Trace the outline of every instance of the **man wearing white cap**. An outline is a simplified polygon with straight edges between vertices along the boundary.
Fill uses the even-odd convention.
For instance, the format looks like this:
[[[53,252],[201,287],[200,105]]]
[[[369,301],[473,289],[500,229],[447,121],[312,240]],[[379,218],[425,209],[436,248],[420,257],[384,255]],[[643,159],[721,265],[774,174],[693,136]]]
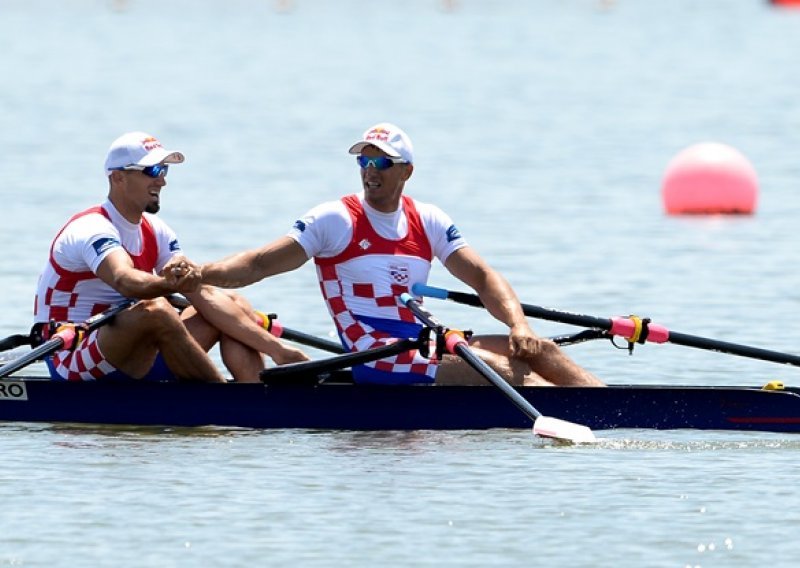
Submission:
[[[248,251],[202,266],[203,282],[229,287],[247,286],[266,277],[297,268],[313,257],[323,295],[344,347],[355,352],[380,346],[399,338],[416,337],[421,328],[408,308],[398,303],[398,297],[416,283],[426,283],[433,258],[437,257],[450,272],[477,292],[491,314],[509,327],[509,335],[475,336],[469,341],[479,355],[512,384],[603,386],[602,382],[568,358],[554,342],[535,336],[510,285],[467,244],[450,218],[438,208],[403,195],[404,186],[414,171],[413,146],[408,136],[395,124],[381,123],[369,128],[348,151],[357,157],[363,192],[315,207],[299,219],[287,235],[259,249]],[[446,354],[442,360],[429,360],[414,351],[353,368],[356,382],[388,384],[414,383],[461,384],[485,384],[485,379],[459,358]]]
[[[183,255],[176,235],[156,214],[160,208],[160,194],[165,185],[169,165],[184,162],[184,154],[164,149],[158,139],[142,132],[130,132],[116,139],[108,150],[104,168],[110,184],[106,202],[74,215],[52,240],[49,258],[38,284],[33,320],[46,337],[50,322],[80,323],[129,297],[142,300],[116,316],[113,322],[99,328],[82,338],[74,348],[61,350],[46,360],[52,378],[63,380],[92,380],[112,378],[163,380],[177,379],[217,382],[226,381],[205,352],[219,340],[223,359],[236,380],[256,381],[263,364],[259,349],[282,361],[306,360],[307,356],[294,349],[286,348],[251,320],[246,300],[201,284],[198,267]],[[177,292],[186,294],[195,304],[179,315],[163,296]]]

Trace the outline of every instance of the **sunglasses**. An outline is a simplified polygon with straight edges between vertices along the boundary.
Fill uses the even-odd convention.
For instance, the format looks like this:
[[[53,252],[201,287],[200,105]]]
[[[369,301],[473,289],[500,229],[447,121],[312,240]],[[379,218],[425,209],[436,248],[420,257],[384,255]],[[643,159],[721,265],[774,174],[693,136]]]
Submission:
[[[148,177],[155,178],[164,177],[167,175],[169,166],[166,164],[158,164],[151,166],[144,166],[132,165],[113,169],[124,171],[139,171]]]
[[[361,155],[356,157],[356,161],[363,170],[371,166],[372,166],[378,170],[385,170],[392,167],[395,164],[401,164],[408,163],[399,158],[392,158],[383,156],[375,157],[369,157]]]

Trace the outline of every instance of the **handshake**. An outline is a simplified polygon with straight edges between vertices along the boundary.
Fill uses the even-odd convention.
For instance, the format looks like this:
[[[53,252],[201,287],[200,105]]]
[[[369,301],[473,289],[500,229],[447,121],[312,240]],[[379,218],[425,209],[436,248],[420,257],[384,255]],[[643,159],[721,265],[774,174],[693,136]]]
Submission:
[[[174,290],[175,292],[184,293],[190,293],[196,291],[202,282],[202,271],[200,266],[193,262],[182,256],[177,256],[169,260],[160,274]]]

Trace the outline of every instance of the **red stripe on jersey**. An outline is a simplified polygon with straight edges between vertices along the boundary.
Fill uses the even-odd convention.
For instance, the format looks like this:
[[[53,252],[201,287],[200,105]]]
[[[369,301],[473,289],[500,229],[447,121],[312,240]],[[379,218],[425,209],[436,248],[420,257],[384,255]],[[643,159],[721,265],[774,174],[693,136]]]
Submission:
[[[411,198],[407,196],[402,196],[403,209],[408,223],[408,230],[406,236],[397,240],[386,239],[380,236],[372,226],[368,219],[358,196],[350,195],[341,198],[351,218],[353,226],[353,237],[343,252],[333,257],[323,258],[315,257],[315,263],[323,267],[332,266],[344,261],[369,254],[403,255],[422,258],[430,262],[433,258],[432,248],[425,232],[421,218]],[[337,275],[323,272],[323,280],[334,279]],[[366,250],[362,245],[365,241],[370,244]]]
[[[51,243],[49,261],[53,269],[59,277],[52,288],[48,288],[44,300],[48,308],[48,319],[59,321],[70,321],[69,314],[69,308],[74,308],[77,304],[79,299],[78,294],[72,293],[79,282],[98,278],[92,271],[71,271],[59,265],[55,260],[54,251],[56,242],[71,223],[85,216],[95,214],[101,215],[111,222],[110,214],[101,206],[95,206],[72,216],[69,220],[59,231]],[[135,268],[150,273],[154,271],[158,257],[158,244],[154,229],[148,219],[143,216],[140,228],[142,247],[140,254],[135,255],[123,248],[130,258]],[[55,291],[71,294],[65,304],[53,305]],[[106,304],[93,305],[90,311],[92,315],[102,312],[110,306]]]

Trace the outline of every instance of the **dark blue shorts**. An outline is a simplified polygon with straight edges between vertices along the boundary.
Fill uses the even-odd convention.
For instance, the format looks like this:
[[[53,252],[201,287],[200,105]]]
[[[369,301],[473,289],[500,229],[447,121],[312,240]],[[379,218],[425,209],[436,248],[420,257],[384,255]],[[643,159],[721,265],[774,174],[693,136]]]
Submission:
[[[99,380],[126,381],[141,380],[157,382],[172,382],[177,381],[177,377],[172,373],[166,364],[161,354],[159,353],[153,365],[146,375],[141,379],[135,379],[118,370],[104,376]],[[65,380],[55,370],[51,357],[47,357],[45,361],[52,379],[61,381]]]
[[[396,385],[411,384],[430,384],[436,381],[434,377],[421,373],[391,371],[384,371],[365,365],[355,365],[352,369],[354,383],[366,384]],[[417,337],[422,329],[421,324],[363,316],[358,316],[357,319],[377,330],[387,333],[393,337],[402,338]],[[339,336],[343,346],[347,349],[347,345]]]

